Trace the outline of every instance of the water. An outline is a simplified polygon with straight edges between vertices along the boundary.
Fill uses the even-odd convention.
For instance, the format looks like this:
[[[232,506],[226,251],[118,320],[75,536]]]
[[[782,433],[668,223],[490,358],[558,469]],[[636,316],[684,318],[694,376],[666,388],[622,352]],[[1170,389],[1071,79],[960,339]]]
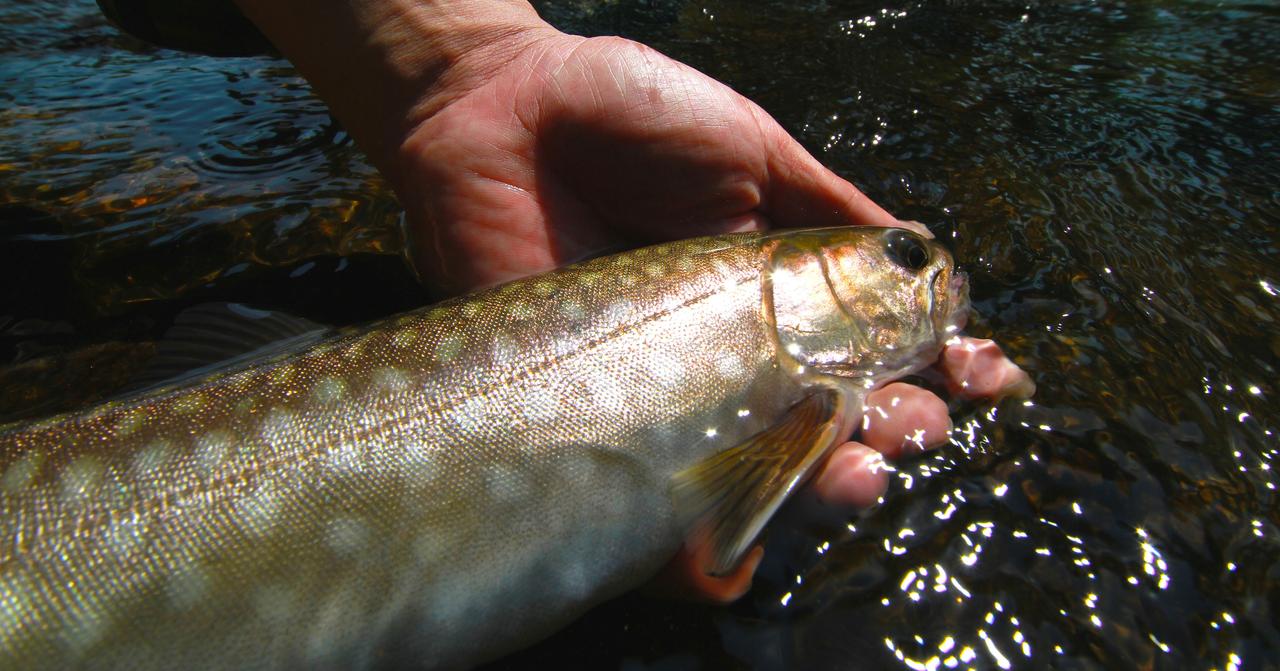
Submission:
[[[727,82],[763,105],[822,160],[900,216],[920,219],[951,244],[972,276],[977,335],[995,335],[1040,384],[1034,405],[958,406],[952,447],[901,467],[884,505],[853,518],[817,521],[794,512],[775,527],[753,593],[731,608],[689,606],[631,596],[604,605],[564,632],[494,668],[552,664],[606,668],[1266,668],[1280,665],[1280,516],[1277,509],[1276,365],[1280,355],[1280,186],[1280,10],[1266,3],[1150,2],[1030,3],[650,2],[543,2],[539,11],[567,31],[634,36]],[[127,376],[177,309],[211,299],[238,299],[340,324],[393,312],[426,300],[399,259],[398,207],[384,184],[287,64],[266,58],[220,60],[151,49],[104,26],[91,2],[31,1],[0,7],[0,351],[3,418],[30,416],[90,401]]]

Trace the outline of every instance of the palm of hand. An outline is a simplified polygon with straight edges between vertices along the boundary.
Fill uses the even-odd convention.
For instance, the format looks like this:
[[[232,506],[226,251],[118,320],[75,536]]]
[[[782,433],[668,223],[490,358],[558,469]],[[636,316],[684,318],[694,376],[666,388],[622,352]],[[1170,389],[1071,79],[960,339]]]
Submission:
[[[410,246],[418,271],[431,285],[458,292],[544,271],[596,252],[675,238],[771,226],[903,225],[848,183],[826,170],[760,108],[716,81],[641,45],[617,38],[587,39],[552,33],[477,79],[482,83],[451,99],[413,130],[402,146],[393,174],[409,222]],[[882,456],[898,457],[908,435],[921,447],[943,442],[950,426],[945,402],[925,389],[893,384],[866,399],[878,418],[864,435],[867,445],[849,441],[832,452],[812,487],[824,501],[839,505],[871,505],[888,485]],[[708,582],[695,555],[684,553],[674,561],[668,578],[711,600],[733,600],[745,590],[759,558],[758,551],[732,577]],[[968,388],[971,381],[998,383],[997,362],[1023,375],[997,352],[995,363],[943,367],[947,377]]]
[[[892,223],[893,218],[815,161],[760,108],[723,85],[642,45],[617,38],[588,39],[557,34],[522,50],[481,85],[452,100],[415,130],[400,152],[407,184],[398,184],[407,212],[416,266],[438,286],[461,291],[541,271],[597,252],[675,238],[780,225]]]

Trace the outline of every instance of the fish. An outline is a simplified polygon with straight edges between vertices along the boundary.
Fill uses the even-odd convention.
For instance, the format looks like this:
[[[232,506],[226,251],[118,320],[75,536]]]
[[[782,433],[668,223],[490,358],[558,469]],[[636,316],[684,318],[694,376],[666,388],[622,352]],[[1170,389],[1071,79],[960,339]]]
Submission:
[[[651,577],[699,530],[710,575],[728,573],[752,546],[770,516],[858,422],[866,393],[932,363],[968,313],[967,282],[944,247],[907,229],[861,226],[724,235],[673,242],[579,263],[364,326],[290,336],[285,346],[69,414],[0,428],[0,668],[95,668],[468,667],[527,645]]]

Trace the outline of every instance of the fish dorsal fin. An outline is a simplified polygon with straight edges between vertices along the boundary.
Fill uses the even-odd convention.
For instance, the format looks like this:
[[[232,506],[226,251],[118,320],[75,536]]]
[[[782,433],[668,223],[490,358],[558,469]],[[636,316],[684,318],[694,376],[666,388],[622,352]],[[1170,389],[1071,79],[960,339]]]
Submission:
[[[820,390],[810,394],[790,408],[780,422],[676,475],[673,490],[677,512],[688,529],[697,529],[695,536],[710,544],[710,552],[700,554],[710,558],[710,566],[703,567],[712,575],[723,575],[731,571],[751,545],[765,524],[795,488],[803,482],[836,441],[843,400],[839,394],[830,390]]]
[[[192,307],[178,314],[172,326],[158,343],[156,356],[130,386],[131,390],[147,389],[232,368],[249,361],[263,359],[305,346],[334,333],[333,329],[311,321],[283,313],[253,308],[237,303],[208,303]]]

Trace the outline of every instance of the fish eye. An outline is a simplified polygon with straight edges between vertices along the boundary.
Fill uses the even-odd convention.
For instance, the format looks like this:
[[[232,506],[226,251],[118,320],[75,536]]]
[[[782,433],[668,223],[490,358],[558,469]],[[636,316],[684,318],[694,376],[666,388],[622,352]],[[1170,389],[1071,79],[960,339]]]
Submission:
[[[918,237],[902,229],[895,229],[888,232],[885,246],[885,250],[888,256],[896,265],[915,272],[921,270],[929,263],[930,255],[926,246]]]

